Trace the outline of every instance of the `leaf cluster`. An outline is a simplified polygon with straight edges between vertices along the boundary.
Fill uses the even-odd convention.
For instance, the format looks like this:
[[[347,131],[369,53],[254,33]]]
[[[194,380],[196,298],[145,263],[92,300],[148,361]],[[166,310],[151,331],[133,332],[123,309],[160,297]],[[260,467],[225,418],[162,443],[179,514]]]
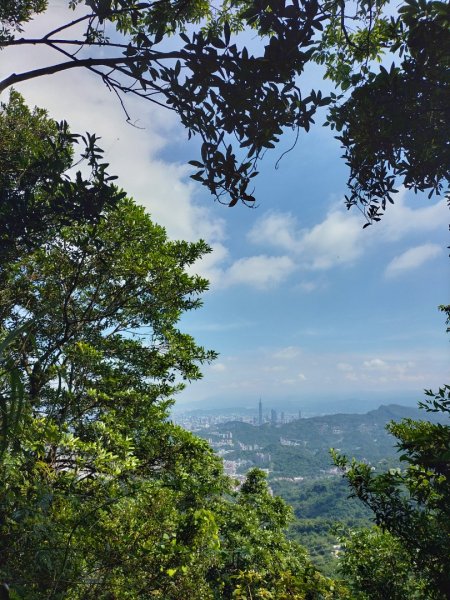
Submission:
[[[354,461],[350,463],[345,457],[335,455],[336,464],[344,470],[353,495],[357,497],[373,511],[376,523],[395,537],[409,557],[410,569],[425,583],[429,597],[447,598],[450,592],[450,582],[449,545],[450,533],[448,525],[450,521],[449,506],[450,489],[449,482],[449,469],[450,427],[448,423],[450,388],[444,385],[437,394],[427,391],[428,398],[424,408],[433,412],[438,411],[443,413],[443,423],[435,423],[405,419],[398,423],[391,423],[387,428],[397,437],[400,460],[408,464],[404,469],[397,468],[378,474],[368,465]]]
[[[66,122],[58,123],[48,117],[45,110],[37,108],[31,111],[17,92],[12,91],[8,103],[0,103],[0,134],[2,141],[0,152],[0,275],[6,263],[22,252],[36,247],[52,232],[56,231],[62,226],[73,222],[97,220],[104,207],[114,205],[124,195],[111,183],[115,178],[107,173],[107,164],[102,162],[103,152],[98,146],[96,136],[91,134],[81,135],[71,133]],[[89,173],[83,176],[80,170],[73,175],[68,172],[80,162],[85,162]],[[79,157],[75,157],[74,148],[80,142],[84,147]]]

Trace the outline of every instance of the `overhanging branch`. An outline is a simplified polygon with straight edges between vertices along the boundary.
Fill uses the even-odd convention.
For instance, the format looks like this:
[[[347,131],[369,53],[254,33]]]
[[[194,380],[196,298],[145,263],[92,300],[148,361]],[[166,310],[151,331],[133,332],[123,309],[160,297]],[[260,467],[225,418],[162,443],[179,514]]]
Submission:
[[[136,56],[131,57],[121,56],[120,57],[75,59],[49,66],[20,73],[13,73],[6,78],[0,81],[0,94],[6,89],[18,83],[43,76],[54,74],[75,68],[85,68],[89,69],[97,66],[112,67],[113,69],[122,65],[131,65],[136,63]],[[174,59],[183,58],[179,52],[170,52],[168,53],[155,53],[150,60],[163,59]]]

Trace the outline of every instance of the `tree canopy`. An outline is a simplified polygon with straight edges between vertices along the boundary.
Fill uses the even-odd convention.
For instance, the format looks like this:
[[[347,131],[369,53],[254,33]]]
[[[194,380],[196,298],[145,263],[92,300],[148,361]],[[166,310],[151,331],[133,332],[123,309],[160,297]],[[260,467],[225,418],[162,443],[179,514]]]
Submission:
[[[224,473],[222,463],[206,443],[169,420],[174,395],[189,381],[201,377],[200,366],[216,357],[179,329],[181,314],[199,307],[208,282],[191,272],[194,263],[210,249],[204,242],[169,241],[163,228],[153,223],[145,211],[108,182],[106,192],[115,202],[104,202],[97,218],[56,219],[25,236],[4,261],[0,289],[0,550],[0,594],[13,600],[103,599],[226,600],[236,598],[346,599],[346,589],[318,573],[301,547],[285,538],[291,510],[278,498],[272,498],[263,472],[250,473],[240,492]],[[17,130],[32,142],[16,149],[15,174],[33,157],[34,142],[39,158],[54,148],[40,132],[55,131],[44,113],[27,111],[18,95],[13,94],[6,115],[18,110]],[[30,187],[28,201],[39,210],[52,204],[55,188],[36,178]],[[69,142],[62,155],[68,158],[52,166],[61,178],[72,157],[73,145]],[[11,178],[11,189],[18,189],[20,178]]]
[[[187,381],[201,377],[198,365],[215,357],[176,327],[181,313],[199,307],[199,293],[205,289],[206,281],[184,270],[209,249],[202,243],[168,242],[163,229],[153,224],[143,210],[126,198],[113,207],[104,210],[100,222],[64,226],[57,235],[47,239],[44,245],[16,260],[1,288],[2,302],[0,321],[4,336],[27,318],[32,324],[33,336],[16,336],[8,350],[20,372],[25,399],[14,437],[6,440],[7,450],[0,458],[1,497],[0,502],[0,578],[8,583],[14,598],[161,598],[165,600],[267,597],[281,592],[287,598],[344,598],[339,588],[316,571],[301,548],[287,540],[284,533],[291,512],[280,499],[271,499],[264,476],[254,471],[238,493],[223,472],[221,462],[206,443],[169,421],[173,395]],[[2,394],[7,397],[9,379],[1,377]]]
[[[450,472],[449,467],[450,427],[448,420],[450,413],[450,386],[445,385],[436,393],[426,390],[427,400],[420,405],[424,410],[442,414],[442,422],[436,423],[406,419],[398,423],[392,422],[387,429],[397,437],[401,461],[407,465],[404,469],[392,469],[384,473],[376,473],[370,465],[354,461],[350,463],[345,457],[336,456],[336,462],[343,468],[353,493],[373,511],[376,523],[392,535],[402,548],[401,554],[408,557],[406,572],[415,573],[425,587],[429,598],[450,598],[450,507]],[[350,559],[345,566],[354,571],[353,561],[358,562],[358,549],[355,560]],[[450,306],[442,308],[450,318]]]
[[[58,123],[48,117],[44,109],[30,110],[17,92],[12,91],[8,102],[0,103],[0,136],[2,140],[0,151],[0,275],[7,264],[23,252],[35,248],[63,225],[79,222],[95,222],[105,207],[114,205],[123,195],[111,182],[116,178],[107,174],[107,164],[102,161],[102,152],[94,135],[81,136],[70,132],[66,122]],[[81,162],[88,166],[84,176],[80,170],[69,176],[71,169]],[[80,141],[85,147],[81,153],[75,155],[75,147]]]
[[[23,38],[20,27],[36,13],[46,11],[46,2],[27,0],[7,3],[0,15],[3,26],[0,45],[5,48],[42,45],[54,51],[60,62],[8,75],[0,84],[0,91],[29,79],[75,68],[85,68],[96,74],[124,103],[126,94],[134,94],[175,111],[190,135],[201,136],[201,156],[191,164],[198,169],[193,176],[230,207],[240,201],[253,206],[255,198],[251,187],[259,160],[267,148],[273,148],[285,128],[309,131],[320,108],[328,105],[327,123],[337,131],[350,172],[347,206],[359,206],[369,223],[378,220],[399,186],[440,194],[448,183],[449,162],[449,76],[450,36],[448,3],[439,1],[409,0],[401,4],[397,13],[387,0],[347,2],[339,0],[242,0],[215,5],[197,0],[187,2],[112,0],[97,2],[67,2],[76,12],[40,38]],[[306,65],[313,62],[324,65],[326,76],[335,84],[335,93],[304,89],[301,78]],[[259,48],[251,52],[240,43],[239,32],[255,29],[260,38]]]

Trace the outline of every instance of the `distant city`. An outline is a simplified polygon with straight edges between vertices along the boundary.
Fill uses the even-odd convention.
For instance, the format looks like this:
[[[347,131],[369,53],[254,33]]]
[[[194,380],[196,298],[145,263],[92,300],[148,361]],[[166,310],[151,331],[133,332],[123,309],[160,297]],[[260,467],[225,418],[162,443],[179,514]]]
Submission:
[[[273,408],[265,409],[260,398],[257,408],[253,413],[249,410],[236,408],[235,412],[225,411],[223,413],[205,414],[198,411],[183,413],[174,413],[173,418],[174,422],[191,431],[196,432],[203,430],[208,429],[217,425],[233,421],[244,422],[256,426],[261,426],[268,422],[273,425],[284,424],[303,418],[301,409],[294,413],[290,413],[283,411],[278,411]]]
[[[298,420],[302,418],[302,413],[300,409],[295,413],[279,412],[273,408],[265,409],[260,398],[257,408],[254,412],[243,409],[237,409],[235,413],[228,411],[224,414],[182,414],[174,415],[174,422],[193,432],[201,433],[218,455],[224,459],[224,470],[230,476],[241,482],[245,479],[245,473],[251,466],[257,466],[269,474],[270,468],[264,468],[271,460],[271,455],[260,451],[263,447],[258,444],[245,444],[233,438],[233,434],[229,432],[217,432],[217,426],[225,423],[234,422],[246,423],[258,427],[267,424],[274,426],[280,426]],[[252,461],[240,458],[230,460],[225,458],[227,454],[231,454],[235,450],[252,453]],[[299,480],[304,479],[299,476]]]
[[[302,411],[278,411],[270,405],[266,407],[260,398],[253,408],[221,409],[210,408],[205,414],[201,409],[173,415],[174,422],[194,432],[205,440],[223,460],[226,473],[238,481],[242,482],[249,469],[257,467],[267,472],[271,484],[282,481],[292,483],[326,477],[339,476],[339,470],[333,465],[329,450],[335,448],[349,456],[354,456],[363,461],[375,465],[381,461],[392,460],[395,455],[394,440],[385,427],[389,421],[422,416],[418,408],[393,404],[381,406],[366,413],[343,413],[311,416],[303,415]]]

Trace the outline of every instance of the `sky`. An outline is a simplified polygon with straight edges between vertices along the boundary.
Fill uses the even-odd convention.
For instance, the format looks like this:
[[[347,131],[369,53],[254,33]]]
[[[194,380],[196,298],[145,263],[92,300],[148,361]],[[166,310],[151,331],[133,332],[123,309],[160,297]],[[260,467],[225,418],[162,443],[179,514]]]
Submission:
[[[177,409],[231,406],[256,407],[260,397],[265,405],[276,408],[301,407],[318,414],[333,402],[337,410],[351,399],[353,408],[361,411],[386,402],[414,403],[422,398],[424,388],[434,388],[448,382],[450,355],[444,317],[437,307],[450,301],[448,209],[444,200],[401,190],[380,223],[363,230],[364,220],[357,210],[347,211],[344,204],[347,174],[339,146],[329,129],[321,126],[322,116],[311,133],[301,135],[295,148],[285,155],[276,169],[276,162],[293,143],[293,132],[286,132],[278,147],[264,157],[256,183],[257,208],[251,209],[239,204],[231,209],[214,201],[201,185],[189,179],[190,169],[186,161],[198,158],[198,142],[188,142],[186,132],[171,112],[141,100],[127,99],[126,104],[134,125],[128,124],[116,97],[93,76],[82,69],[32,80],[16,87],[31,105],[43,106],[57,120],[66,119],[74,132],[96,132],[119,184],[140,204],[144,205],[172,239],[206,240],[214,250],[195,269],[211,281],[202,308],[183,317],[180,328],[193,335],[201,345],[216,350],[220,356],[214,364],[205,367],[203,380],[189,384],[177,399]],[[0,76],[58,61],[47,50],[17,48],[1,51]],[[35,35],[61,23],[67,14],[64,0],[56,0],[48,12],[29,25],[27,33]],[[303,84],[308,89],[321,80],[319,69],[308,71]]]

